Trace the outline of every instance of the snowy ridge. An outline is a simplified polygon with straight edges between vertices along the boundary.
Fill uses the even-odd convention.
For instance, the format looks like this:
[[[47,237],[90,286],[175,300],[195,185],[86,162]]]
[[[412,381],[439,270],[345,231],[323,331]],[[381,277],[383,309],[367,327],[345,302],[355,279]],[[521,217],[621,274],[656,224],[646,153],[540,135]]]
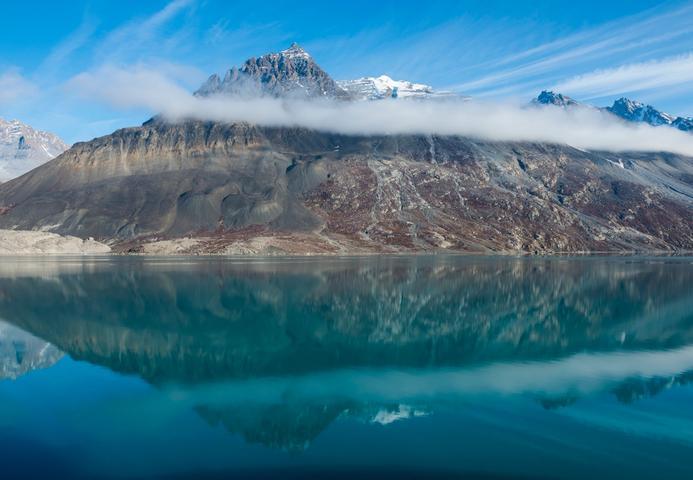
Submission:
[[[693,131],[693,118],[689,117],[675,117],[667,113],[661,111],[649,105],[623,97],[615,101],[612,106],[606,107],[597,107],[577,101],[572,98],[553,91],[542,91],[531,103],[532,105],[553,107],[570,108],[596,108],[614,115],[627,122],[640,123],[646,123],[653,126],[670,126],[678,129],[682,131]]]
[[[36,130],[31,127],[17,120],[6,121],[0,118],[0,181],[6,181],[21,175],[34,168],[54,158],[70,147],[57,136],[49,132]]]
[[[665,125],[669,125],[673,123],[676,118],[666,113],[661,112],[653,107],[627,98],[620,98],[614,102],[612,106],[607,108],[608,111],[628,121],[635,122],[644,122],[654,126]]]
[[[451,92],[441,91],[435,91],[432,86],[401,80],[394,80],[385,74],[378,77],[365,77],[354,80],[344,80],[336,82],[340,87],[349,92],[357,99],[362,100],[378,100],[386,98],[448,98],[457,97],[457,95]]]

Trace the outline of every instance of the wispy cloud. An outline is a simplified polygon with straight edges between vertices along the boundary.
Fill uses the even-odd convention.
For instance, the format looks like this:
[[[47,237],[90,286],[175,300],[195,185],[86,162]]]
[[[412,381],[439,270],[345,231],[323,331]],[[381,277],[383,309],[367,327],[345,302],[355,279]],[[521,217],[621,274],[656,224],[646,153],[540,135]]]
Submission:
[[[600,97],[606,95],[635,92],[656,88],[666,88],[693,82],[693,53],[687,54],[664,59],[624,65],[609,69],[600,69],[584,75],[579,75],[557,84],[553,88],[559,91],[588,98]]]
[[[474,94],[505,96],[512,93],[526,94],[528,89],[537,90],[552,84],[559,84],[566,78],[567,72],[583,71],[589,72],[595,69],[595,64],[609,61],[620,64],[627,60],[643,60],[652,55],[663,55],[684,51],[688,48],[693,48],[693,39],[690,35],[690,23],[693,18],[693,4],[662,12],[651,10],[629,18],[619,20],[539,45],[524,52],[510,54],[496,59],[483,66],[483,74],[460,83],[451,84],[445,87]]]
[[[192,0],[174,0],[158,11],[148,17],[135,19],[109,32],[94,48],[94,56],[97,61],[133,61],[150,55],[159,56],[166,54],[183,44],[188,32],[185,26],[179,27],[174,31],[164,31],[172,21],[193,8],[196,3]]]
[[[230,122],[242,121],[266,126],[295,126],[347,134],[419,134],[460,135],[495,141],[527,141],[566,144],[585,149],[620,151],[668,151],[693,156],[693,136],[671,128],[657,128],[642,124],[628,125],[607,113],[592,109],[524,108],[509,104],[482,102],[426,102],[404,101],[358,102],[325,102],[262,98],[241,99],[228,97],[201,98],[195,97],[173,80],[158,72],[141,68],[120,69],[113,67],[105,67],[96,71],[79,75],[70,82],[72,90],[93,100],[106,102],[115,107],[127,109],[144,108],[175,121],[190,119]]]
[[[11,103],[22,100],[27,100],[38,93],[38,89],[36,85],[23,76],[18,69],[10,69],[0,74],[0,105]]]
[[[81,23],[77,29],[56,45],[46,57],[38,68],[38,72],[43,76],[52,74],[61,69],[64,65],[75,52],[81,48],[85,47],[93,36],[96,30],[96,22],[86,17]]]

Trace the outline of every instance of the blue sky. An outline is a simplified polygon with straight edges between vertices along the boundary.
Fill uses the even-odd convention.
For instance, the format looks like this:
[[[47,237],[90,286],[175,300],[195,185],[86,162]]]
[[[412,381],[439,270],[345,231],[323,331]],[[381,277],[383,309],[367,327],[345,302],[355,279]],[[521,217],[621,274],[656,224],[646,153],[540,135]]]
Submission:
[[[0,118],[17,118],[42,129],[56,132],[69,142],[87,140],[125,126],[138,125],[154,112],[141,108],[116,108],[80,96],[69,81],[76,76],[108,66],[157,69],[191,91],[213,72],[222,72],[249,57],[286,48],[293,40],[302,44],[330,74],[339,79],[382,74],[423,83],[483,98],[525,102],[544,88],[553,88],[580,99],[604,106],[623,95],[650,103],[675,115],[693,116],[693,2],[621,1],[421,1],[337,2],[185,0],[163,1],[82,1],[58,2],[26,1],[3,4],[0,24]]]

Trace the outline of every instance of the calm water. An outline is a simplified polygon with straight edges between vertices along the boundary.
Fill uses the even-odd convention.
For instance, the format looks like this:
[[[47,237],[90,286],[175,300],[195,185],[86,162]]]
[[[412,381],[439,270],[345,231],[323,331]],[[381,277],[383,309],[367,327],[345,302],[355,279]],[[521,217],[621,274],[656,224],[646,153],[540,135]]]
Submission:
[[[53,478],[446,478],[693,478],[693,258],[605,258],[549,259],[419,257],[413,258],[309,260],[253,260],[108,258],[94,259],[0,259],[0,470],[2,478],[49,476]]]

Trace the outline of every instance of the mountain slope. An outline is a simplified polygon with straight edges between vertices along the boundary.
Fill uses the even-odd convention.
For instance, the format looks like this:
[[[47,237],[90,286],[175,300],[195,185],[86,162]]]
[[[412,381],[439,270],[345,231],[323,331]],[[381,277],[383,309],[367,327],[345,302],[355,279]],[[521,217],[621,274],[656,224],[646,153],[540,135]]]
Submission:
[[[61,139],[52,133],[36,130],[31,127],[16,120],[7,121],[0,118],[0,181],[5,181],[18,176],[45,162],[54,158],[69,148]]]

